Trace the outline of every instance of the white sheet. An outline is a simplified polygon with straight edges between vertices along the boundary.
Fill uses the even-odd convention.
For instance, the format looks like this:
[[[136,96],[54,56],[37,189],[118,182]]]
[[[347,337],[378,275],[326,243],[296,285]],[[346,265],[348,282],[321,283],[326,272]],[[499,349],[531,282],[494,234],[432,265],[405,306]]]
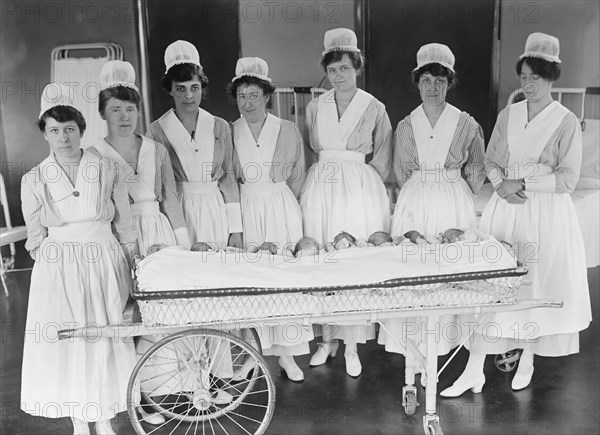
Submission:
[[[600,265],[600,231],[598,227],[598,222],[600,222],[600,190],[596,189],[588,190],[575,190],[571,195],[582,232],[584,236],[584,240],[586,255],[586,265],[588,268]],[[486,183],[483,186],[475,204],[478,220],[482,212],[493,193],[493,187],[491,183]]]
[[[183,290],[190,289],[256,287],[299,288],[378,283],[389,279],[443,274],[507,269],[516,267],[514,257],[497,241],[491,237],[487,240],[478,242],[461,242],[450,244],[415,245],[410,242],[391,247],[351,248],[317,256],[305,256],[299,259],[283,256],[273,256],[263,251],[255,254],[218,252],[193,252],[167,248],[149,256],[138,264],[138,288],[142,291]]]

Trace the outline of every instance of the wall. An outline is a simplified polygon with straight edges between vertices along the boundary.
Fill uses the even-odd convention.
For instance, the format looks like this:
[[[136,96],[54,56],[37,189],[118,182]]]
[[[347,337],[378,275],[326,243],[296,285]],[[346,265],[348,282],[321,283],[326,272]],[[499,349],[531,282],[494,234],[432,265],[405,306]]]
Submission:
[[[6,183],[13,224],[23,223],[20,211],[20,177],[48,155],[48,146],[34,123],[39,113],[39,97],[44,86],[50,81],[51,69],[51,50],[57,46],[68,44],[96,42],[112,42],[120,44],[124,51],[124,59],[132,63],[135,69],[139,72],[139,55],[137,51],[136,12],[134,0],[112,0],[104,2],[83,0],[75,2],[1,1],[0,63],[2,142],[0,147],[1,171]]]
[[[255,56],[263,58],[269,64],[269,74],[275,85],[279,87],[310,86],[317,87],[326,83],[325,75],[319,63],[323,49],[323,36],[327,30],[339,27],[354,29],[354,1],[349,0],[337,1],[262,1],[240,0],[240,32],[242,56]],[[229,74],[233,77],[233,71]]]
[[[545,32],[560,39],[560,53],[562,73],[560,79],[556,82],[555,87],[600,87],[600,52],[598,44],[600,37],[600,3],[596,0],[579,0],[525,1],[501,0],[499,97],[498,104],[500,110],[504,107],[511,92],[519,87],[515,66],[519,55],[523,53],[525,42],[528,35],[534,32]]]

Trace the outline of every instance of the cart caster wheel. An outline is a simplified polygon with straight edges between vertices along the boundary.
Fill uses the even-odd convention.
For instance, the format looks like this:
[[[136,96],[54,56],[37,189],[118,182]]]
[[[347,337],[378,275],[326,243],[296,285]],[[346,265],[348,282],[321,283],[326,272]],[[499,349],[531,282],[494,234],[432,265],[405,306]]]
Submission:
[[[516,366],[521,354],[521,350],[512,350],[502,354],[497,354],[495,357],[495,364],[498,369],[503,372],[508,373],[512,372],[516,367]]]
[[[439,421],[439,417],[434,414],[432,415],[431,414],[423,416],[423,422],[425,433],[427,435],[443,435],[443,433]]]
[[[127,395],[129,417],[137,435],[153,433],[180,435],[260,435],[264,433],[273,415],[275,403],[275,386],[265,361],[254,346],[234,335],[220,331],[201,329],[192,329],[173,334],[154,344],[140,359],[134,369],[129,381]],[[140,395],[146,404],[164,417],[166,422],[158,427],[150,426],[136,413]],[[239,382],[233,383],[232,379],[240,370],[240,366],[247,363],[254,369]]]
[[[417,401],[417,396],[416,387],[412,386],[404,386],[402,393],[402,405],[404,408],[406,415],[412,415],[415,413],[416,409],[419,405]]]
[[[427,434],[430,435],[443,435],[443,434],[439,421],[436,421],[429,423],[427,427]]]

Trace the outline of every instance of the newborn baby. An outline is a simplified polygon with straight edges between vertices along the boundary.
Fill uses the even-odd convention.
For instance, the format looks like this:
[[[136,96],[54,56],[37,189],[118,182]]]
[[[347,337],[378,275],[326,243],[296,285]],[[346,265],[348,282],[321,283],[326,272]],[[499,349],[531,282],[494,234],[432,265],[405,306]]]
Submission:
[[[277,246],[275,243],[269,242],[264,242],[257,248],[256,252],[265,251],[267,251],[274,255],[278,254],[277,253]]]
[[[416,244],[426,242],[425,238],[422,234],[415,230],[411,230],[404,234],[405,238],[410,240],[411,242]]]
[[[376,246],[392,246],[394,245],[392,237],[387,233],[383,231],[379,231],[372,233],[367,242]]]
[[[147,249],[146,256],[148,256],[157,252],[167,247],[165,244],[153,244]]]
[[[464,231],[459,229],[453,228],[451,228],[440,234],[442,237],[442,243],[451,243],[459,241],[461,236],[465,233]]]
[[[356,238],[349,234],[349,233],[341,231],[338,235],[335,236],[333,243],[336,249],[345,249],[350,247],[351,246],[356,244]]]
[[[294,252],[294,257],[298,258],[304,255],[313,255],[313,256],[318,254],[320,248],[318,243],[315,239],[308,237],[304,237],[298,241],[295,247]]]
[[[195,252],[199,252],[216,251],[215,249],[208,244],[204,242],[197,242],[192,245],[192,246],[190,250]]]

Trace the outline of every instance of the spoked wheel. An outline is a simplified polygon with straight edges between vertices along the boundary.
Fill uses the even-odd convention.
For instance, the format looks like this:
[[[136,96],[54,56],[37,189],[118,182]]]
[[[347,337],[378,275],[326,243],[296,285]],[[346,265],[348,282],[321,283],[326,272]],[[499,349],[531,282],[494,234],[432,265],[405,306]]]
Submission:
[[[164,338],[151,347],[138,362],[131,375],[128,387],[128,412],[137,434],[208,434],[212,435],[263,434],[273,415],[275,400],[275,386],[265,361],[254,346],[231,334],[212,330],[187,330]],[[141,395],[147,404],[166,419],[165,423],[158,426],[149,425],[142,420],[136,408]]]
[[[500,354],[495,355],[495,364],[497,368],[503,372],[507,373],[512,372],[515,368],[519,359],[520,359],[521,351],[516,349]]]

